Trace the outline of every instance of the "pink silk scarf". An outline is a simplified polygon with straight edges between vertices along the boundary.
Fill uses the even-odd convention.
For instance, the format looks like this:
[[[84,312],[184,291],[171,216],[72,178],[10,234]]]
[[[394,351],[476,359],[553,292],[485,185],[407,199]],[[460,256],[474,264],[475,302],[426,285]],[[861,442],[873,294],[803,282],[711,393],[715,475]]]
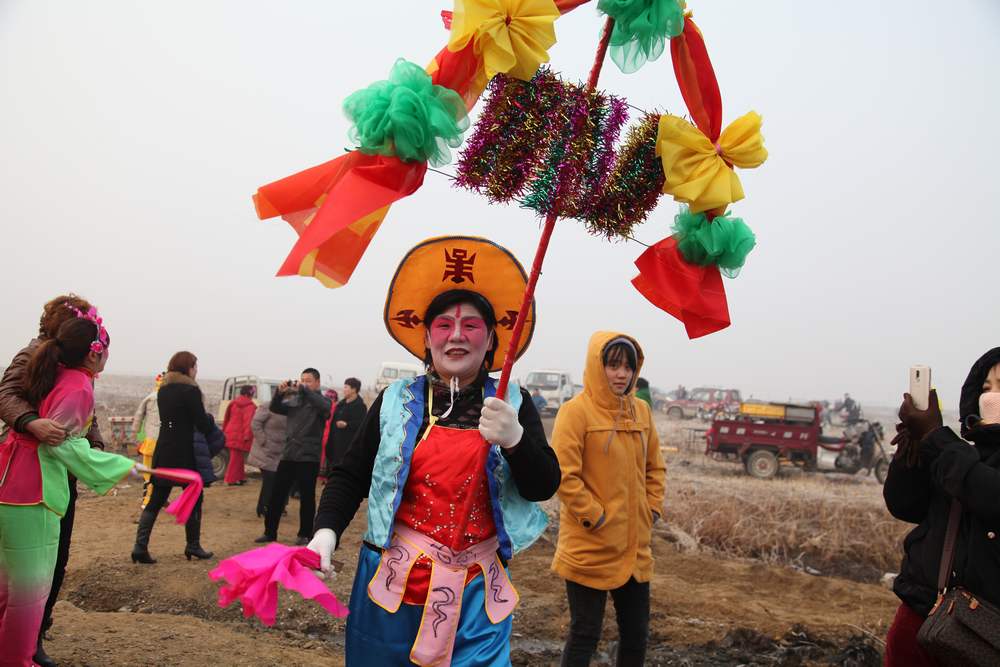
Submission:
[[[170,514],[174,515],[178,524],[186,524],[204,488],[204,483],[199,473],[186,469],[164,468],[156,468],[151,470],[151,474],[174,481],[186,484],[181,495],[168,505],[165,511]]]
[[[276,617],[279,582],[285,589],[299,593],[303,598],[314,600],[335,617],[342,618],[347,616],[348,610],[316,575],[313,571],[320,568],[320,556],[306,547],[292,547],[272,542],[267,546],[242,553],[223,560],[209,575],[213,582],[223,578],[226,583],[219,590],[219,607],[226,607],[237,599],[241,602],[244,616],[248,618],[255,615],[267,626],[273,626]]]

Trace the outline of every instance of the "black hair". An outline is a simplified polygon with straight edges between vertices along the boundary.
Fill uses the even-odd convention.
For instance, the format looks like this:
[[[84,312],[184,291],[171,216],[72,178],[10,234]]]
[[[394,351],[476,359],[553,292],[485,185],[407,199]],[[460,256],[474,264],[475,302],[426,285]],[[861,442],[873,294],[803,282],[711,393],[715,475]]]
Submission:
[[[239,392],[241,396],[252,397],[256,394],[254,385],[245,385],[240,388],[240,392]]]
[[[301,374],[308,374],[312,376],[315,380],[320,381],[320,374],[318,370],[310,367],[303,370]]]
[[[636,389],[645,389],[649,387],[649,383],[648,380],[642,377],[638,377],[636,384]]]
[[[498,343],[495,329],[497,324],[496,316],[493,307],[485,297],[473,291],[457,289],[444,292],[435,297],[428,306],[424,314],[423,320],[425,327],[429,327],[430,323],[437,317],[453,307],[464,303],[472,305],[481,315],[488,330],[494,334],[492,343],[484,358],[484,367],[492,368]],[[424,365],[429,368],[433,365],[430,350],[425,349]]]
[[[60,364],[69,368],[76,368],[83,365],[99,332],[98,325],[85,318],[73,317],[63,322],[53,337],[47,338],[32,352],[25,370],[25,393],[29,403],[36,407],[54,387],[58,370]],[[110,345],[110,335],[106,340]]]
[[[615,342],[604,349],[602,356],[602,361],[605,366],[616,365],[622,363],[626,363],[632,371],[636,371],[638,366],[635,348],[631,345],[623,341],[619,340],[619,342]]]
[[[345,379],[344,384],[353,388],[356,392],[360,392],[361,388],[361,382],[357,378],[353,377],[348,377],[350,378]]]
[[[1000,362],[1000,347],[996,347],[983,354],[973,365],[962,387],[960,396],[959,411],[962,437],[968,440],[976,441],[982,439],[995,437],[996,425],[985,426],[979,423],[981,419],[979,412],[979,397],[982,393],[982,387],[991,369]]]

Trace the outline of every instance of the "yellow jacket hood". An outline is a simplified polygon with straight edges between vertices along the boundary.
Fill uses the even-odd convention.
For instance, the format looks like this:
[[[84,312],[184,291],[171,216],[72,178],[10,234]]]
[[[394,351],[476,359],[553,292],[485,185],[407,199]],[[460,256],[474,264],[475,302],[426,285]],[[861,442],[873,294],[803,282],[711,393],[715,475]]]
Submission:
[[[615,394],[608,381],[603,360],[604,351],[613,343],[621,339],[630,343],[636,351],[637,365],[634,376],[626,397],[631,398],[644,361],[644,356],[641,348],[635,338],[622,333],[607,331],[599,331],[592,335],[589,342],[583,380],[584,393],[588,395],[595,405],[610,411],[620,411],[623,407],[622,397]]]

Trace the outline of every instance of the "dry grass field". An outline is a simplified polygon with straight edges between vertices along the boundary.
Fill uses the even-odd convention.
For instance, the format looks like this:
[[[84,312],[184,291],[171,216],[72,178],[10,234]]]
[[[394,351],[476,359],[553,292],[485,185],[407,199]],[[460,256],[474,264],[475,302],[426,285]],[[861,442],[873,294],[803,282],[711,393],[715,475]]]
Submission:
[[[697,444],[687,444],[685,428],[692,422],[658,422],[668,466],[666,519],[654,528],[654,571],[649,660],[650,665],[880,665],[881,641],[898,601],[878,580],[898,567],[900,539],[908,528],[888,515],[881,502],[881,487],[872,478],[809,474],[785,468],[775,481],[751,480],[738,465],[709,461]],[[183,529],[166,520],[159,523],[150,548],[161,562],[149,568],[128,563],[140,488],[125,483],[108,498],[82,493],[71,561],[49,646],[60,664],[119,666],[151,663],[146,644],[159,647],[160,665],[279,665],[291,660],[327,665],[343,665],[343,622],[326,616],[318,607],[283,593],[277,625],[269,630],[254,619],[244,619],[237,608],[218,609],[214,585],[206,575],[216,561],[190,564],[182,558]],[[554,522],[539,542],[511,562],[512,577],[522,597],[514,622],[513,659],[515,665],[557,665],[568,622],[564,584],[548,570],[558,529],[558,500],[544,504]],[[261,525],[252,512],[260,479],[253,475],[247,487],[213,486],[206,491],[203,542],[221,558],[252,548]],[[103,417],[130,414],[152,385],[148,379],[107,376],[98,383],[98,409]],[[347,600],[365,512],[362,507],[339,552],[347,568],[330,586],[342,600]],[[595,665],[609,665],[616,633],[610,609]],[[216,407],[222,383],[202,381],[210,409]],[[287,541],[294,532],[294,506],[279,535]]]
[[[876,581],[899,566],[901,539],[910,527],[889,516],[881,497],[881,486],[871,477],[807,474],[799,471],[785,472],[777,479],[766,481],[750,478],[737,464],[715,463],[697,455],[678,454],[668,457],[667,523],[675,529],[680,544],[695,543],[700,547],[722,555],[758,559],[766,563],[787,565],[828,575],[844,576],[861,581]]]

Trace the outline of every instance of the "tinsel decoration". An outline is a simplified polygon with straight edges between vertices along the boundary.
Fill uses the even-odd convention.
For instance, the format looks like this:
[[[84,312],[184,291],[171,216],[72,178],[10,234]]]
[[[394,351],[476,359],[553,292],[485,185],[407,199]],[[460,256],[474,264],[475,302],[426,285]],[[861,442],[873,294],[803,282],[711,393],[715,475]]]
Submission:
[[[459,158],[456,181],[457,185],[487,196],[491,203],[507,203],[522,196],[528,180],[539,166],[543,156],[540,148],[548,144],[542,110],[558,106],[563,84],[544,69],[539,71],[530,83],[504,76],[493,77],[488,89],[489,96],[474,130]]]
[[[592,118],[588,104],[591,100],[581,89],[567,88],[563,103],[548,109],[544,123],[552,134],[548,152],[536,176],[529,184],[529,189],[522,202],[523,206],[534,210],[542,217],[554,212],[564,217],[574,217],[586,195],[584,173],[589,164],[589,157],[594,148]],[[555,211],[556,205],[561,210]]]
[[[605,181],[612,165],[615,143],[627,117],[625,101],[597,92],[588,92],[582,87],[564,82],[546,68],[542,68],[529,83],[504,76],[495,76],[489,87],[489,98],[459,160],[456,184],[486,195],[494,204],[516,201],[542,215],[550,213],[558,200],[561,216],[582,217],[593,195]]]
[[[628,116],[624,100],[598,92],[587,93],[583,88],[562,81],[547,69],[542,69],[529,83],[499,76],[490,83],[489,98],[458,163],[456,185],[487,195],[492,203],[517,202],[545,217],[558,204],[558,216],[583,220],[591,233],[617,239],[628,234],[654,209],[662,190],[664,177],[661,163],[655,154],[658,114],[648,114],[631,130],[618,150],[615,145]]]
[[[633,228],[644,221],[657,204],[662,193],[664,174],[661,163],[655,152],[655,144],[658,128],[659,114],[646,114],[639,123],[630,127],[623,143],[619,148],[612,168],[603,186],[599,189],[582,218],[591,233],[611,238],[631,235]]]

